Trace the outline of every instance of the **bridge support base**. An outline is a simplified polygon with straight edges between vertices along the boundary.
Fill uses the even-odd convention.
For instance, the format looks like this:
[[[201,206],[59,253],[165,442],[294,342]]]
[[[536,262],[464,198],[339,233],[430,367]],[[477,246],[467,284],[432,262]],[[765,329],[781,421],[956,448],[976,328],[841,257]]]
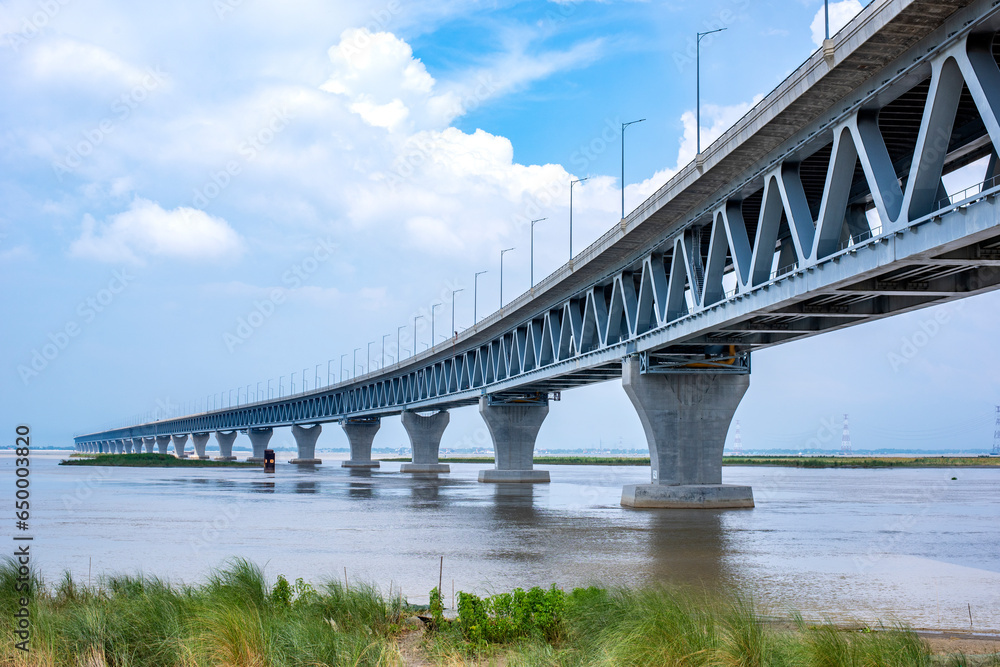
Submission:
[[[145,451],[145,453],[153,453],[153,450],[155,442],[155,438],[151,437],[143,437],[142,439]]]
[[[548,412],[547,402],[490,404],[488,397],[480,397],[479,409],[493,440],[495,457],[495,469],[480,471],[478,481],[486,483],[550,483],[549,471],[533,470],[533,454],[537,434]]]
[[[709,485],[705,484],[668,486],[652,484],[644,485],[627,485],[623,487],[621,505],[636,508],[668,508],[719,509],[754,508],[754,501],[751,487],[738,485]]]
[[[351,453],[350,460],[341,462],[341,466],[345,468],[353,468],[372,469],[380,467],[380,462],[371,460],[371,449],[374,438],[380,427],[380,418],[375,418],[365,419],[347,419],[341,424],[349,441]]]
[[[264,459],[264,452],[273,434],[273,428],[250,428],[247,432],[251,442],[253,451],[252,456],[247,459],[248,462],[263,463]]]
[[[132,439],[124,439],[124,454],[132,454],[133,450],[133,444]]]
[[[318,438],[322,431],[322,425],[316,424],[310,428],[306,428],[295,424],[292,427],[292,433],[297,445],[297,456],[288,463],[295,464],[321,464],[322,460],[315,458],[315,446]]]
[[[168,436],[155,436],[155,441],[158,449],[158,453],[164,455],[168,454],[168,447],[171,441],[171,436],[167,435]]]
[[[635,355],[623,362],[622,379],[624,389],[637,411],[646,436],[651,458],[651,484],[624,486],[621,502],[622,506],[648,508],[748,508],[754,506],[751,486],[722,485],[722,457],[727,431],[738,406],[749,385],[749,374],[701,372],[681,373],[640,373],[640,359]]]
[[[176,457],[182,459],[186,458],[184,451],[185,446],[188,439],[188,434],[182,435],[172,435],[171,438],[174,446]]]
[[[411,411],[404,411],[401,416],[401,421],[410,439],[412,454],[412,461],[401,465],[400,472],[407,473],[450,473],[450,465],[439,463],[439,446],[444,431],[450,420],[450,414],[446,411],[441,411],[429,416],[423,416]]]
[[[235,461],[236,457],[232,455],[233,444],[238,433],[237,431],[224,432],[218,431],[215,435],[220,448],[220,456],[214,459],[220,461]]]
[[[195,458],[202,460],[207,460],[211,457],[206,456],[206,449],[207,443],[210,437],[210,433],[194,433],[191,437],[195,450]]]

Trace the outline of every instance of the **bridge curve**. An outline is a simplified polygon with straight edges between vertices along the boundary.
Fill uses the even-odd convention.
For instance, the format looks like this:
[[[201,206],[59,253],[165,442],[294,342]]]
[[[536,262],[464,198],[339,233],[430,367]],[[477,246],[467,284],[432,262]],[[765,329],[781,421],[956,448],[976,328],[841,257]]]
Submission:
[[[530,290],[460,335],[411,358],[327,388],[240,406],[79,436],[78,448],[122,450],[174,436],[174,442],[193,434],[197,455],[205,455],[202,434],[248,432],[258,457],[272,428],[341,422],[352,444],[351,466],[372,466],[370,446],[383,416],[479,405],[493,437],[498,469],[480,477],[485,481],[546,481],[548,476],[532,469],[531,453],[550,393],[619,377],[639,414],[651,452],[651,484],[624,490],[623,504],[641,506],[752,507],[751,489],[721,485],[722,449],[729,423],[749,382],[750,356],[753,350],[993,290],[1000,286],[1000,242],[995,197],[1000,188],[1000,45],[1000,10],[985,1],[876,0],[689,165],[593,244]],[[404,420],[415,451],[424,452],[422,465],[436,465],[440,433],[412,418]],[[980,160],[987,160],[986,176],[966,192],[948,194],[941,177]],[[318,430],[296,428],[300,462],[311,462]]]

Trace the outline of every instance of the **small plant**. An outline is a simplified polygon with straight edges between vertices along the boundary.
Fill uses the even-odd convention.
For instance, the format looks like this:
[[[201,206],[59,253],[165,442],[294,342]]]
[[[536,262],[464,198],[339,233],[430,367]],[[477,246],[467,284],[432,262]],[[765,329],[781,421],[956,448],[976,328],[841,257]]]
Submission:
[[[284,609],[291,608],[292,593],[292,589],[287,580],[283,575],[279,575],[275,584],[270,594],[269,599],[271,605]]]
[[[436,630],[444,627],[445,621],[443,610],[444,609],[442,597],[437,586],[430,591],[430,604],[429,609],[432,616],[432,629]]]
[[[528,591],[518,588],[510,593],[502,593],[483,599],[468,593],[459,592],[459,624],[466,640],[475,645],[490,643],[508,643],[520,638],[537,637],[549,642],[557,641],[562,637],[566,602],[564,593],[554,585],[547,591],[536,586]],[[432,590],[432,610],[434,592]]]

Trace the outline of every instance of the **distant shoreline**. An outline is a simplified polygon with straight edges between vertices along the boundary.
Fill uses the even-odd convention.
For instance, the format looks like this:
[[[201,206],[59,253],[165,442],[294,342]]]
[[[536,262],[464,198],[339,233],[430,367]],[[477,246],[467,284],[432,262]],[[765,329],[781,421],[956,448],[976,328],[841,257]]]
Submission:
[[[820,457],[748,456],[741,457],[725,456],[723,460],[723,466],[762,466],[816,468],[988,468],[1000,468],[1000,457],[844,457],[838,456]],[[650,466],[650,458],[644,457],[541,456],[534,458],[534,464],[551,465],[599,465],[622,466]],[[440,459],[442,463],[494,463],[494,457],[452,457]],[[381,458],[386,462],[408,462],[410,458]]]

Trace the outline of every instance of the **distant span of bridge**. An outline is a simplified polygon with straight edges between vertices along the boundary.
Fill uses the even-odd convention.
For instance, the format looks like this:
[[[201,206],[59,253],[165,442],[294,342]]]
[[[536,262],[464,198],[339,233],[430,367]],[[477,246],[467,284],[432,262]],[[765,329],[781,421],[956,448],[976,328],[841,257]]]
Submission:
[[[351,444],[349,467],[377,467],[370,450],[382,419],[399,414],[412,444],[412,461],[401,472],[447,473],[437,454],[452,409],[477,404],[494,442],[495,468],[480,472],[480,482],[547,482],[549,472],[532,468],[535,440],[553,393],[619,377],[642,422],[651,456],[651,484],[625,486],[621,504],[638,507],[753,507],[751,487],[722,484],[722,454],[730,422],[749,385],[751,353],[755,350],[990,291],[1000,286],[1000,237],[996,200],[1000,185],[1000,8],[985,0],[875,0],[690,164],[598,240],[530,290],[453,339],[376,371],[314,391],[78,436],[75,448],[91,452],[167,451],[171,442],[180,457],[190,436],[196,457],[206,458],[206,444],[214,432],[223,459],[231,459],[234,439],[243,432],[251,439],[254,460],[260,460],[275,427],[290,427],[299,451],[293,463],[316,464],[315,445],[324,423],[340,422]],[[986,164],[985,176],[963,192],[948,192],[941,178],[973,163]]]

